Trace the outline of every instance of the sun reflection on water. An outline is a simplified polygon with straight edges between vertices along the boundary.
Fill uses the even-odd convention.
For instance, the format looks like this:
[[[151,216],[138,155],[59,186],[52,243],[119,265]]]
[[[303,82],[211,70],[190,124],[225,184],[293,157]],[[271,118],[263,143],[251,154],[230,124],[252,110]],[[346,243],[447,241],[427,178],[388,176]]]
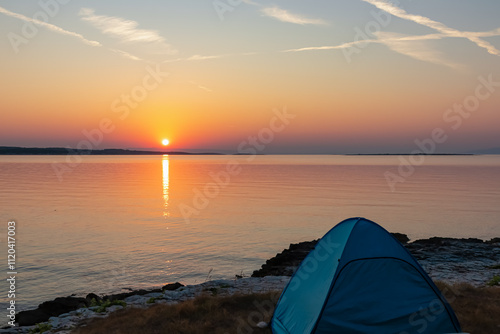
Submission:
[[[169,203],[169,156],[167,155],[163,155],[162,162],[162,172],[163,178],[162,176],[163,192],[163,203],[164,201],[163,208],[163,215],[164,217],[168,217],[170,216],[169,207],[168,209]]]

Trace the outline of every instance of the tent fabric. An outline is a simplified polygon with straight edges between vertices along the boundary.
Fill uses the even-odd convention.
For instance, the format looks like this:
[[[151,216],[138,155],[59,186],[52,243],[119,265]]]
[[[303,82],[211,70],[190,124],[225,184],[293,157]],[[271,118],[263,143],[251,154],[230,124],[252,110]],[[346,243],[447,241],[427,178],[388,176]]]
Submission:
[[[460,326],[453,311],[427,274],[413,257],[393,236],[380,226],[373,222],[363,218],[351,218],[340,223],[329,231],[303,261],[284,290],[277,304],[271,323],[272,333],[279,334],[333,333],[352,334],[363,333],[384,334],[461,333]]]

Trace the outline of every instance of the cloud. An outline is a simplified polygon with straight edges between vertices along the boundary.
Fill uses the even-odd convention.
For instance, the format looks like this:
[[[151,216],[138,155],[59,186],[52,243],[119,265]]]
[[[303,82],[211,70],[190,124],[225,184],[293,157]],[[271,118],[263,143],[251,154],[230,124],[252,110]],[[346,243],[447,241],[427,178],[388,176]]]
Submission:
[[[194,85],[198,88],[210,93],[211,92],[213,92],[213,90],[204,86],[201,85],[193,81],[189,81],[190,84]]]
[[[447,66],[457,69],[462,69],[463,66],[446,59],[446,55],[437,50],[426,41],[433,40],[438,40],[446,38],[465,38],[481,48],[486,49],[490,54],[500,56],[500,51],[495,48],[492,44],[482,39],[482,37],[487,37],[500,36],[500,28],[484,32],[476,32],[462,31],[448,27],[441,23],[419,15],[412,15],[388,2],[380,0],[362,0],[394,16],[417,23],[437,31],[437,33],[414,36],[388,32],[377,32],[374,39],[358,40],[337,45],[309,47],[300,48],[285,50],[282,52],[298,52],[320,50],[346,49],[358,46],[362,47],[367,44],[384,44],[392,50],[419,60]]]
[[[398,53],[423,61],[446,66],[456,69],[463,69],[463,65],[448,60],[443,53],[435,49],[428,44],[428,40],[412,38],[415,36],[407,36],[396,33],[388,32],[379,32],[377,35],[378,39],[378,43],[384,44],[392,50]]]
[[[492,44],[479,38],[477,33],[475,33],[460,31],[456,29],[448,27],[444,24],[423,16],[410,14],[406,12],[406,11],[387,2],[379,0],[362,0],[394,16],[417,23],[435,30],[447,37],[456,37],[465,38],[476,44],[478,46],[487,50],[491,54],[500,56],[500,51],[495,48]]]
[[[364,40],[349,42],[338,45],[328,46],[308,47],[293,49],[289,49],[282,51],[285,52],[301,52],[305,51],[324,50],[345,49],[356,46],[356,45],[370,43],[379,43],[380,41],[376,39],[371,39],[373,40]]]
[[[183,61],[199,61],[215,59],[227,58],[230,57],[247,56],[259,54],[261,54],[257,52],[247,52],[243,53],[224,54],[216,55],[199,55],[197,54],[192,56],[180,58],[173,59],[169,59],[162,62],[164,63],[169,63]]]
[[[256,6],[260,6],[260,4],[255,2],[251,0],[243,0],[241,1],[247,4]]]
[[[100,42],[87,39],[83,35],[70,31],[64,29],[55,25],[42,21],[24,16],[24,15],[12,12],[4,8],[0,7],[0,12],[8,16],[16,18],[24,21],[30,23],[36,24],[56,33],[69,36],[74,37],[86,44],[95,47],[104,47]],[[108,50],[121,55],[123,57],[133,60],[144,60],[131,54],[121,50],[108,48]]]
[[[84,43],[91,46],[100,47],[103,45],[96,41],[91,40],[87,39],[82,35],[74,32],[69,31],[52,24],[42,21],[24,16],[24,15],[12,12],[4,8],[0,7],[0,12],[8,16],[16,18],[22,20],[26,22],[32,23],[45,28],[54,32],[65,35],[77,38]]]
[[[435,33],[437,34],[417,35],[405,35],[394,33],[383,33],[381,32],[377,34],[378,38],[374,39],[363,39],[336,45],[332,45],[311,47],[307,47],[292,49],[283,50],[282,52],[296,52],[321,50],[345,49],[359,45],[370,44],[387,44],[387,42],[409,42],[414,41],[437,40],[449,37],[451,37],[444,34]],[[500,36],[500,28],[485,32],[467,32],[470,36],[481,37],[489,37]]]
[[[313,19],[309,18],[296,14],[291,13],[284,9],[283,9],[276,6],[272,7],[261,8],[261,12],[266,16],[271,17],[283,22],[285,22],[303,25],[307,24],[318,25],[325,25],[329,24],[325,21],[320,19]]]
[[[303,48],[285,50],[282,52],[297,52],[319,50],[347,49],[358,46],[363,47],[367,44],[381,44],[385,45],[390,49],[396,52],[419,60],[447,66],[456,69],[463,69],[462,65],[447,60],[443,53],[434,49],[434,48],[426,42],[432,40],[440,39],[444,36],[440,34],[432,34],[417,36],[406,35],[389,32],[378,32],[376,35],[377,39],[359,40],[332,46],[307,47]]]
[[[191,56],[184,60],[192,61],[201,60],[215,59],[222,58],[230,56],[231,55],[216,55],[206,56],[198,55],[195,55]]]
[[[143,59],[129,53],[122,50],[115,49],[111,48],[109,48],[109,50],[118,54],[125,58],[132,60],[139,61],[143,60]]]
[[[118,17],[100,15],[96,15],[94,9],[86,8],[82,8],[79,14],[82,20],[87,22],[105,34],[117,39],[122,43],[130,44],[135,43],[142,43],[155,46],[155,50],[154,53],[169,54],[175,54],[177,51],[171,45],[167,44],[164,38],[155,30],[138,29],[139,24],[136,21],[128,20]]]

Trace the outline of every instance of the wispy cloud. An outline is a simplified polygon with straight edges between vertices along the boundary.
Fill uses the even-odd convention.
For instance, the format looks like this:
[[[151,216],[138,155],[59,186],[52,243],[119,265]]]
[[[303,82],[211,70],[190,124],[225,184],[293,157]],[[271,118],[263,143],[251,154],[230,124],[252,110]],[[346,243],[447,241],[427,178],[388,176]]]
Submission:
[[[201,85],[193,81],[188,81],[193,85],[194,85],[198,88],[210,93],[211,92],[213,92],[213,90],[204,86]]]
[[[192,56],[180,58],[173,59],[169,59],[162,62],[164,63],[169,63],[183,61],[200,61],[224,58],[242,56],[247,56],[259,54],[260,53],[254,52],[247,52],[245,53],[234,53],[230,54],[208,55],[199,55],[197,54]]]
[[[103,45],[96,41],[86,39],[83,35],[70,31],[64,29],[52,24],[25,16],[24,15],[12,12],[4,8],[0,7],[0,12],[8,16],[12,17],[41,26],[47,29],[57,33],[77,38],[78,39],[87,45],[100,47]]]
[[[101,43],[97,41],[87,39],[82,35],[75,32],[69,31],[53,24],[42,21],[24,16],[24,15],[12,12],[4,8],[0,7],[0,12],[8,16],[16,18],[22,20],[26,22],[32,23],[45,28],[56,33],[69,36],[74,37],[86,44],[95,47],[104,47]],[[107,49],[111,51],[120,55],[125,58],[138,61],[142,59],[127,52],[121,50],[109,48]]]
[[[221,55],[208,55],[210,56],[194,55],[184,59],[189,61],[204,60],[215,59],[222,58],[230,56],[231,55],[225,54]]]
[[[456,69],[463,69],[464,66],[449,60],[443,53],[430,46],[428,40],[411,38],[415,36],[407,36],[391,32],[380,32],[376,34],[379,37],[378,42],[384,44],[392,50],[398,53],[423,61],[446,66]]]
[[[125,58],[132,60],[138,61],[145,60],[122,50],[117,49],[109,48],[109,50],[120,55]]]
[[[373,40],[362,40],[344,43],[339,45],[324,46],[308,47],[307,47],[292,49],[283,50],[282,52],[301,52],[306,51],[325,50],[346,49],[360,44],[371,43],[379,43],[380,41],[376,39],[371,39]]]
[[[310,47],[295,49],[284,50],[283,52],[297,52],[319,50],[347,49],[358,46],[363,47],[367,44],[381,44],[385,45],[390,49],[396,52],[419,60],[447,66],[456,69],[463,69],[463,66],[447,59],[443,53],[433,48],[427,41],[440,39],[444,36],[440,34],[432,34],[417,36],[406,35],[389,32],[378,32],[376,35],[377,39],[359,40],[332,46],[328,46]]]
[[[177,51],[170,45],[164,39],[156,30],[138,29],[139,24],[136,21],[128,20],[118,17],[101,15],[96,15],[94,9],[88,8],[82,8],[79,14],[82,20],[87,22],[101,31],[102,33],[118,39],[121,43],[146,43],[150,45],[154,45],[156,49],[155,53],[168,54],[175,54]]]
[[[395,33],[391,33],[377,33],[377,38],[373,39],[363,39],[336,45],[332,45],[311,47],[307,47],[284,50],[281,52],[296,52],[320,50],[348,49],[348,48],[366,44],[386,44],[389,42],[407,42],[416,41],[437,40],[451,36],[439,33],[423,35],[404,35]],[[500,36],[500,28],[485,32],[467,32],[469,35],[477,37],[489,37]]]
[[[416,36],[406,35],[390,32],[377,32],[374,39],[358,40],[337,45],[308,47],[285,50],[282,52],[297,52],[321,50],[347,49],[352,47],[363,46],[367,44],[384,44],[392,50],[416,59],[446,66],[457,69],[462,69],[463,66],[447,59],[445,54],[435,49],[428,41],[433,40],[438,40],[446,38],[465,38],[482,48],[486,49],[490,54],[500,56],[500,51],[495,48],[492,44],[482,39],[482,37],[487,37],[500,36],[500,28],[484,32],[476,32],[462,31],[448,27],[444,24],[419,15],[412,15],[388,2],[380,0],[362,0],[394,16],[417,23],[437,31],[437,33]]]
[[[284,9],[275,6],[273,7],[266,7],[261,9],[261,12],[266,16],[274,18],[280,21],[285,22],[303,25],[309,24],[316,25],[325,25],[329,24],[325,21],[320,19],[316,19],[308,18],[304,16],[297,14],[292,13]]]
[[[458,30],[447,26],[441,23],[420,15],[415,15],[407,13],[406,11],[385,1],[377,0],[362,0],[394,16],[417,23],[435,30],[447,37],[458,37],[465,38],[476,44],[478,46],[487,50],[491,54],[500,56],[500,51],[497,49],[490,43],[479,38],[477,34]]]

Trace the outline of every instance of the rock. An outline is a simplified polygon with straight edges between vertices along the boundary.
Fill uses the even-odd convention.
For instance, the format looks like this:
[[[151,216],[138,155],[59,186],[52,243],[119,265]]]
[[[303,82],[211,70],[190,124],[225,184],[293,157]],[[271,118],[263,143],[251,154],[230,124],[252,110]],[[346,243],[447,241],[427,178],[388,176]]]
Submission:
[[[170,291],[175,290],[179,288],[184,286],[184,285],[178,282],[174,283],[170,283],[165,285],[160,289],[163,291]]]
[[[271,259],[267,260],[260,270],[253,271],[252,277],[279,276],[291,276],[296,268],[299,266],[302,261],[315,246],[319,240],[314,240],[312,241],[308,241],[296,244],[290,244],[289,248],[284,250]]]
[[[155,293],[151,293],[144,295],[144,297],[151,298],[158,298],[163,296],[163,293],[157,292],[153,292]]]
[[[500,244],[500,239],[499,237],[495,237],[488,241],[486,241],[486,243],[491,244]]]
[[[39,309],[34,309],[36,310],[23,311],[19,312],[16,317],[17,323],[21,326],[31,326],[41,322],[47,321],[50,317],[50,315]]]
[[[111,305],[113,306],[109,306],[106,310],[106,312],[113,312],[120,309],[123,309],[123,306],[119,305]]]
[[[102,301],[102,298],[99,296],[93,293],[89,293],[85,298],[89,303],[89,305],[92,301],[93,298],[96,302],[98,302],[98,303]]]
[[[480,244],[484,243],[484,241],[476,238],[465,238],[459,239],[451,238],[435,237],[431,237],[433,238],[425,239],[420,239],[413,242],[411,243],[414,244],[427,245],[427,246],[431,245],[438,246],[447,246],[453,243],[459,242],[464,243],[473,243]]]
[[[261,329],[266,328],[268,327],[268,323],[262,321],[260,322],[256,325],[258,328],[263,328]]]
[[[406,234],[398,233],[391,233],[400,243],[405,244],[410,240]]]
[[[134,295],[126,298],[123,300],[128,304],[139,304],[147,301],[148,299],[149,298],[142,296],[138,295]]]
[[[69,312],[89,305],[88,301],[84,298],[72,297],[60,297],[51,301],[45,302],[39,305],[39,308],[43,310],[47,313],[53,316],[57,316],[61,314]]]
[[[108,295],[103,297],[103,300],[108,300],[112,301],[119,300],[123,300],[131,296],[137,295],[142,296],[150,293],[157,292],[162,292],[162,290],[160,289],[156,289],[148,290],[140,289],[142,290],[138,290],[125,293],[121,293],[112,295]]]
[[[39,305],[37,309],[28,311],[22,311],[18,313],[16,318],[18,322],[19,326],[29,326],[34,325],[40,322],[45,322],[51,317],[56,317],[60,315],[89,305],[89,302],[85,298],[69,297],[59,297],[52,301],[48,301],[43,303]]]
[[[58,316],[60,318],[65,318],[73,315],[70,313],[64,313]],[[73,310],[72,312],[74,312]]]
[[[461,238],[463,239],[435,237],[417,240],[410,243],[404,241],[408,238],[405,234],[393,233],[419,262],[433,279],[442,280],[450,282],[467,282],[477,286],[484,284],[491,278],[491,270],[500,270],[497,266],[500,262],[500,238],[494,238],[487,242],[474,238]],[[267,260],[260,270],[256,270],[251,277],[278,276],[291,276],[309,252],[314,248],[316,240],[297,244],[291,244],[289,248],[284,250],[273,258]]]

